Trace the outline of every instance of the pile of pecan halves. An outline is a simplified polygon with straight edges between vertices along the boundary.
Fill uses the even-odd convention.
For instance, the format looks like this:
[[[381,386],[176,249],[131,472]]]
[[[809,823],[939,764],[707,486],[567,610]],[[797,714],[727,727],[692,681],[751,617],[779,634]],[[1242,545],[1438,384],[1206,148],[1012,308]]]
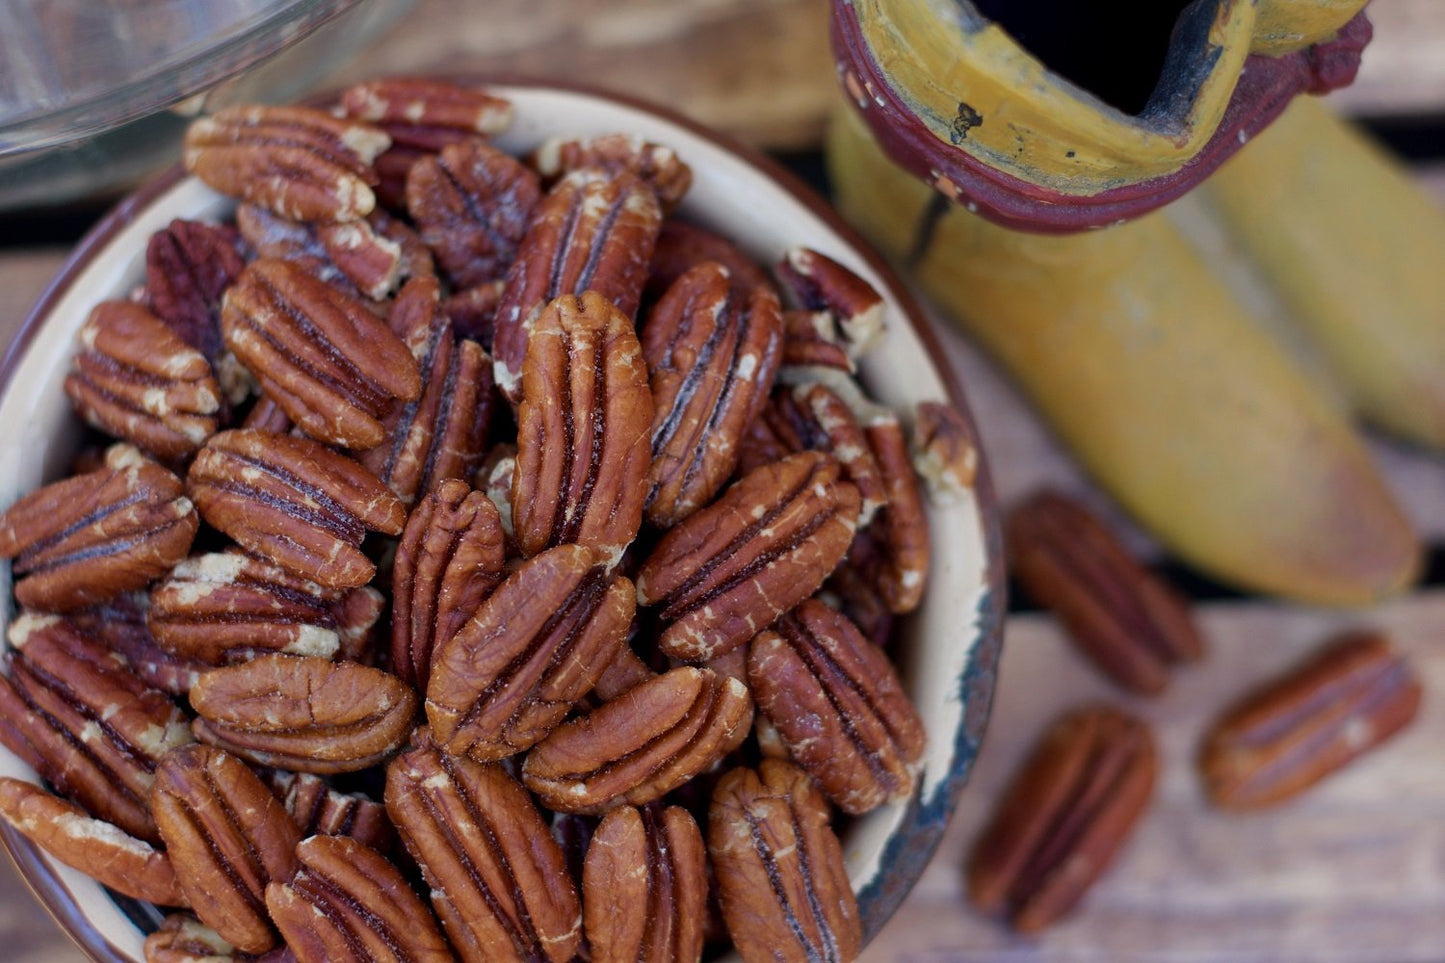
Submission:
[[[21,498],[0,517],[0,557],[13,559],[17,605],[0,691],[0,739],[50,786],[0,778],[0,815],[58,859],[124,894],[177,910],[146,942],[147,960],[694,960],[729,937],[746,960],[848,960],[860,953],[861,926],[832,821],[909,795],[924,746],[924,729],[885,652],[896,619],[921,603],[930,554],[922,486],[944,498],[971,484],[974,451],[960,415],[939,403],[900,415],[870,401],[853,378],[856,358],[883,334],[881,296],[840,264],[810,249],[788,250],[773,278],[726,239],[672,215],[693,175],[671,149],[622,134],[551,141],[523,160],[488,145],[513,109],[488,93],[425,81],[389,80],[349,88],[335,109],[233,107],[193,123],[185,142],[186,169],[239,203],[233,225],[176,220],[149,239],[144,290],[94,307],[64,387],[81,419],[119,443],[83,452],[73,475]]]

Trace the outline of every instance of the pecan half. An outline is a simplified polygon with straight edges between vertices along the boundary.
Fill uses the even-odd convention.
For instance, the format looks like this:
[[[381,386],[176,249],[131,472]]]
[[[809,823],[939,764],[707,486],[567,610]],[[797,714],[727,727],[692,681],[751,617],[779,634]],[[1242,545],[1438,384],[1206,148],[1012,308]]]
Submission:
[[[394,759],[387,769],[386,804],[410,855],[420,864],[434,908],[455,951],[465,963],[504,961],[570,961],[581,948],[581,912],[577,893],[561,851],[533,801],[519,783],[498,764],[486,765],[438,751],[422,733],[419,746]]]
[[[732,279],[743,291],[758,288],[773,289],[772,281],[767,272],[729,240],[711,231],[672,216],[664,221],[660,229],[650,264],[645,289],[645,300],[656,300],[686,272],[704,261],[715,261],[727,268]]]
[[[437,155],[423,157],[411,165],[406,182],[407,207],[422,237],[453,284],[464,289],[501,277],[515,258],[535,207],[543,194],[536,174],[512,157],[480,141],[470,140],[445,146]]]
[[[329,786],[324,778],[308,773],[297,773],[274,769],[265,769],[257,773],[279,799],[295,821],[302,838],[318,835],[349,836],[383,854],[390,852],[396,844],[396,834],[383,804],[356,793],[343,793]]]
[[[865,529],[856,534],[843,563],[838,566],[819,594],[819,598],[846,615],[875,646],[886,647],[890,643],[896,619],[883,595],[879,573],[882,565],[882,552],[871,532]]]
[[[881,295],[867,282],[835,260],[808,248],[796,247],[789,250],[776,267],[778,276],[804,309],[831,316],[817,321],[822,330],[837,330],[851,358],[860,357],[873,347],[886,332],[885,308]]]
[[[347,292],[376,302],[386,297],[404,276],[431,275],[430,255],[417,235],[399,221],[378,210],[362,219],[341,223],[304,223],[291,221],[255,205],[243,204],[237,208],[236,221],[241,233],[261,257],[290,261],[314,276]]]
[[[748,734],[754,711],[746,686],[734,679],[720,679],[710,670],[681,666],[641,684],[590,713],[558,727],[529,753],[523,765],[523,781],[549,808],[562,812],[602,812],[619,802],[643,806],[700,774],[737,747]]]
[[[639,136],[617,133],[577,138],[554,138],[545,142],[532,155],[532,164],[544,179],[553,180],[573,171],[590,168],[600,170],[612,175],[627,172],[637,176],[654,189],[665,213],[675,209],[692,185],[692,171],[671,148],[646,141]]]
[[[386,439],[382,420],[395,400],[412,401],[422,393],[418,364],[401,340],[360,301],[323,282],[291,262],[263,257],[251,263],[235,286],[227,290],[222,309],[222,330],[227,345],[256,376],[264,392],[305,432],[318,440],[351,448],[372,448]]]
[[[219,321],[222,294],[237,279],[245,267],[240,236],[234,227],[176,219],[149,238],[146,253],[146,295],[151,310],[187,344],[214,363],[223,350]]]
[[[109,822],[93,818],[77,806],[56,797],[35,785],[13,778],[0,778],[0,817],[59,861],[83,872],[107,887],[134,898],[163,905],[184,906],[188,903],[177,885],[174,871],[166,854]]]
[[[886,657],[844,616],[816,600],[807,600],[751,642],[748,660],[748,682],[760,710],[772,722],[792,759],[808,772],[843,812],[860,815],[886,802],[906,798],[914,784],[914,767],[925,749],[925,727]]]
[[[390,138],[378,129],[305,107],[233,106],[192,122],[185,136],[183,159],[187,170],[221,193],[260,205],[293,220],[348,221],[367,216],[375,206],[373,159],[390,145]]]
[[[143,950],[146,963],[295,963],[295,956],[282,946],[259,954],[240,953],[212,929],[190,914],[176,913],[166,917],[159,928],[145,939]]]
[[[624,806],[611,810],[601,821],[592,836],[584,866],[582,887],[585,928],[594,963],[671,963],[701,959],[707,899],[706,851],[697,824],[687,811],[674,805],[662,811]]]
[[[272,882],[266,889],[266,904],[272,919],[300,963],[427,963],[446,963],[454,959],[430,912],[399,871],[381,855],[353,839],[339,836],[314,836],[301,841],[294,850],[298,866],[290,880]]]
[[[485,493],[472,491],[465,482],[449,478],[420,501],[409,518],[397,552],[392,575],[391,670],[410,685],[425,693],[430,677],[434,652],[470,619],[484,599],[500,584],[504,575],[505,535],[499,514]]]
[[[107,452],[105,468],[49,484],[15,501],[0,517],[0,558],[13,559],[14,593],[20,605],[48,611],[69,612],[99,604],[144,586],[167,571],[187,553],[198,528],[197,511],[176,476],[128,446],[116,446]]]
[[[881,467],[870,446],[865,431],[847,402],[825,384],[810,382],[777,391],[750,427],[740,453],[740,466],[744,474],[794,452],[813,450],[831,454],[840,463],[843,477],[858,488],[861,500],[858,527],[866,527],[879,509],[888,502],[888,493]]]
[[[359,549],[367,528],[393,535],[402,533],[406,512],[400,500],[363,466],[309,439],[246,429],[219,433],[211,438],[195,459],[187,476],[187,487],[204,520],[251,551],[272,560],[290,572],[330,588],[352,588],[366,584],[375,573],[375,566]]]
[[[926,585],[931,556],[931,539],[918,479],[913,470],[905,435],[896,417],[890,412],[886,418],[874,418],[865,428],[869,445],[875,456],[882,473],[887,500],[875,523],[884,552],[879,584],[883,596],[894,614],[905,614],[916,609],[921,602]]]
[[[727,489],[717,501],[685,519],[661,539],[636,578],[639,604],[659,607],[660,617],[669,623],[658,638],[661,649],[674,658],[702,661],[720,656],[771,624],[778,616],[815,592],[842,559],[855,530],[860,501],[856,487],[840,480],[838,462],[817,452],[803,452],[755,470]]]
[[[833,315],[828,312],[814,312],[792,308],[783,313],[784,334],[782,356],[782,363],[785,367],[807,369],[819,368],[832,369],[851,375],[856,372],[856,365],[837,331]]]
[[[149,597],[144,591],[124,594],[109,602],[67,615],[67,620],[83,634],[91,636],[125,659],[128,666],[142,682],[151,687],[173,695],[185,695],[200,675],[212,666],[206,663],[177,656],[162,648],[151,633],[148,625]]]
[[[257,764],[313,773],[351,772],[376,764],[396,750],[408,736],[417,710],[417,696],[411,688],[391,674],[352,662],[334,663],[325,659],[265,654],[245,663],[208,672],[192,688],[189,701],[199,717],[192,726],[199,740],[219,746]]]
[[[194,452],[217,428],[217,414],[221,407],[220,389],[205,357],[182,340],[168,325],[136,303],[109,300],[96,305],[76,336],[80,347],[63,385],[78,414],[87,424],[129,442],[162,459],[178,460]]]
[[[635,591],[629,579],[611,575],[595,553],[579,545],[561,545],[533,557],[509,576],[480,606],[456,634],[443,641],[436,652],[426,696],[426,711],[434,739],[447,751],[490,762],[530,748],[561,722],[576,701],[586,695],[623,645],[635,608]]]
[[[765,758],[756,770],[741,768],[727,772],[714,790],[708,818],[708,849],[715,871],[724,919],[736,947],[745,961],[773,960],[782,963],[843,963],[857,958],[862,948],[861,922],[838,839],[829,827],[826,803],[802,770],[785,762]]]
[[[630,320],[602,295],[592,291],[579,296],[560,296],[538,317],[528,342],[518,419],[517,458],[512,490],[513,526],[523,554],[533,555],[552,545],[574,542],[593,548],[610,564],[615,563],[640,530],[646,477],[649,467],[648,432],[653,419],[653,405],[640,345]]]
[[[197,916],[229,943],[246,952],[260,953],[277,943],[263,899],[268,883],[289,878],[295,866],[294,850],[299,838],[294,822],[273,794],[241,760],[221,750],[193,743],[170,752],[160,764],[150,796],[156,822],[174,866],[178,882]]]
[[[1421,696],[1421,684],[1402,657],[1393,651],[1387,639],[1371,631],[1346,635],[1291,672],[1249,696],[1215,723],[1205,738],[1200,765],[1211,802],[1222,808],[1242,810],[1270,806],[1296,795],[1403,729],[1415,716]]]
[[[15,650],[7,655],[8,679],[0,683],[0,740],[60,793],[78,803],[89,813],[115,825],[132,836],[154,843],[158,837],[146,801],[158,760],[173,747],[192,741],[184,717],[167,695],[143,685],[128,669],[124,660],[59,618],[22,613],[9,625],[8,638]]]
[[[268,562],[235,551],[194,556],[179,563],[166,578],[151,590],[147,624],[156,641],[169,652],[214,666],[239,661],[265,651],[333,658],[342,650],[342,635],[366,634],[380,615],[385,600],[374,589],[364,588],[345,592],[321,587]]]
[[[652,311],[642,332],[642,351],[649,371],[654,405],[646,511],[650,522],[667,528],[711,501],[737,466],[743,433],[766,403],[777,370],[782,320],[776,295],[765,287],[741,288],[732,283],[728,270],[717,262],[704,262],[681,276]]]
[[[1203,647],[1183,598],[1139,563],[1104,524],[1079,503],[1059,493],[1041,492],[1017,506],[1008,517],[1006,529],[1013,573],[1030,597],[1057,614],[1074,642],[1104,672],[1121,685],[1146,694],[1160,693],[1167,686],[1170,665],[1199,658]]]
[[[593,291],[614,304],[622,315],[630,319],[636,314],[662,216],[655,193],[636,176],[625,173],[613,176],[594,170],[582,170],[564,176],[539,203],[516,256],[507,273],[505,287],[496,312],[493,349],[498,387],[514,404],[521,396],[522,369],[531,327],[545,307],[561,296]]]
[[[411,279],[398,295],[391,309],[390,325],[410,349],[424,375],[424,388],[418,399],[396,406],[384,421],[386,436],[381,443],[358,458],[408,504],[446,478],[469,478],[479,464],[490,425],[494,393],[491,361],[479,343],[455,340],[447,316],[439,311],[439,285],[433,277]]]
[[[1037,932],[1068,911],[1102,872],[1129,835],[1151,796],[1156,766],[1152,739],[1144,724],[1120,711],[1102,706],[1070,713],[1053,725],[1014,780],[974,848],[968,870],[969,898],[984,912],[1007,907],[1013,927],[1022,932]]]
[[[462,131],[479,135],[491,135],[505,130],[511,122],[512,106],[509,101],[481,90],[426,78],[391,77],[359,83],[348,88],[341,94],[340,105],[346,116],[374,123],[394,123]]]
[[[920,403],[916,410],[913,435],[913,463],[916,471],[926,484],[932,499],[939,504],[955,504],[972,491],[979,465],[979,445],[974,433],[962,413],[951,405],[930,401]]]

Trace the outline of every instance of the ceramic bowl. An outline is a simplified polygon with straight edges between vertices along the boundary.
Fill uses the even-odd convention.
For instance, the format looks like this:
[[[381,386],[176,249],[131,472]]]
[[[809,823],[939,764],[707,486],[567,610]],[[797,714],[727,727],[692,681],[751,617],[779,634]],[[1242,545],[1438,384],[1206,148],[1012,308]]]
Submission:
[[[848,823],[843,839],[848,871],[857,891],[865,930],[870,937],[879,930],[918,878],[941,835],[978,750],[993,688],[1003,594],[997,510],[983,465],[971,495],[948,506],[928,506],[935,558],[923,606],[903,623],[896,649],[902,679],[927,724],[928,746],[914,796]],[[518,154],[559,133],[631,132],[673,147],[691,165],[696,180],[681,210],[687,217],[727,235],[764,264],[775,263],[786,248],[801,243],[837,259],[871,282],[886,298],[890,328],[887,339],[862,364],[863,380],[877,399],[904,412],[923,399],[949,400],[967,414],[963,395],[916,306],[896,278],[816,195],[775,164],[665,111],[593,91],[535,83],[488,83],[515,103],[515,123],[496,143]],[[23,325],[0,365],[0,506],[62,475],[82,436],[62,387],[78,329],[97,300],[124,297],[143,280],[146,239],[173,218],[212,219],[228,216],[233,203],[176,168],[126,200],[85,238]],[[47,858],[6,826],[0,838],[39,899],[67,932],[97,961],[140,961],[148,915],[134,903],[117,900],[90,879]],[[35,778],[14,756],[0,748],[0,775]],[[10,599],[9,568],[3,567],[3,599]]]

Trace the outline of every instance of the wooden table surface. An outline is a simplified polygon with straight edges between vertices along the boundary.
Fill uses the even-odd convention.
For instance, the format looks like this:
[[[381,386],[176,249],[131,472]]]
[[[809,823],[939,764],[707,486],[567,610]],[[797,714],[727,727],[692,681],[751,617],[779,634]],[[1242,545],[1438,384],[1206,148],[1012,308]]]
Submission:
[[[865,955],[869,963],[951,961],[1177,963],[1407,963],[1445,960],[1445,623],[1445,590],[1429,590],[1368,612],[1334,613],[1258,601],[1215,601],[1198,606],[1209,649],[1206,662],[1179,673],[1165,698],[1145,701],[1123,697],[1073,654],[1048,616],[1026,614],[1010,617],[994,710],[982,754],[940,851],[909,899]],[[686,110],[763,145],[796,149],[814,144],[832,89],[830,62],[819,42],[826,6],[821,0],[608,0],[617,16],[579,23],[562,0],[493,3],[487,21],[461,0],[421,0],[413,17],[349,73],[415,69],[419,64],[563,73],[678,101]],[[1036,940],[1023,940],[964,905],[959,867],[991,804],[1028,747],[1059,710],[1099,699],[1127,704],[1157,726],[1163,763],[1154,806],[1117,863],[1076,915]],[[1366,625],[1383,628],[1410,654],[1426,685],[1425,705],[1411,731],[1289,806],[1249,817],[1223,816],[1205,809],[1191,763],[1202,727],[1242,687],[1278,671],[1341,628]],[[1042,484],[1064,487],[1110,510],[1008,385],[951,329],[939,324],[941,339],[967,390],[1004,503]],[[1373,115],[1435,113],[1445,108],[1445,1],[1375,0],[1376,39],[1357,87],[1336,97],[1346,108]],[[83,958],[28,895],[7,862],[0,866],[0,958],[11,963],[62,963]],[[1436,545],[1445,542],[1445,462],[1375,441],[1375,451],[1412,516]],[[5,342],[66,254],[62,248],[0,248],[0,344]],[[1445,203],[1445,174],[1426,170],[1422,175]],[[1148,538],[1119,519],[1142,552],[1158,552]],[[681,64],[696,65],[685,82],[673,82]],[[642,63],[658,41],[666,52]]]

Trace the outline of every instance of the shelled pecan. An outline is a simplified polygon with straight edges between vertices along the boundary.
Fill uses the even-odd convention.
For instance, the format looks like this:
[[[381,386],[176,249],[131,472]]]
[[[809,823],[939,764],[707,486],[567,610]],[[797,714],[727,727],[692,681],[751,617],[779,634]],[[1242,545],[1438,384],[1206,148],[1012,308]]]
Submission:
[[[870,350],[886,332],[885,309],[881,295],[868,283],[847,267],[817,251],[802,247],[796,247],[789,250],[777,266],[777,274],[804,309],[819,313],[827,313],[831,318],[818,323],[833,326],[841,338],[850,356],[856,359]]]
[[[550,303],[536,320],[528,339],[518,412],[517,457],[512,487],[512,518],[516,538],[524,554],[533,555],[552,545],[573,542],[592,548],[609,564],[615,564],[641,527],[646,477],[649,467],[648,432],[653,419],[653,404],[641,348],[631,321],[601,294],[590,290],[579,297],[563,296]]]
[[[111,601],[66,615],[66,619],[82,633],[98,640],[125,660],[128,667],[146,685],[173,695],[185,695],[198,677],[212,666],[200,661],[177,656],[161,647],[148,627],[149,595],[140,591],[124,594]]]
[[[421,500],[409,518],[394,562],[392,578],[391,670],[421,692],[427,690],[435,650],[467,622],[504,577],[505,535],[500,515],[484,492],[472,491],[465,482],[449,478]]]
[[[707,897],[706,850],[696,822],[686,810],[676,806],[658,809],[623,806],[608,811],[592,835],[584,866],[582,888],[585,930],[594,963],[669,963],[699,960],[702,953]]]
[[[530,748],[560,724],[574,704],[590,690],[623,645],[635,608],[635,591],[629,579],[611,574],[597,553],[579,545],[562,545],[532,557],[505,579],[453,636],[442,642],[434,654],[425,706],[434,739],[448,752],[468,755],[482,762],[500,759]]]
[[[1220,808],[1244,810],[1269,806],[1295,796],[1403,729],[1415,716],[1422,693],[1421,684],[1403,657],[1394,651],[1385,637],[1373,632],[1355,632],[1342,637],[1291,672],[1254,693],[1218,720],[1206,736],[1200,763],[1210,800]]]
[[[9,678],[0,681],[0,740],[62,795],[80,804],[87,812],[148,843],[159,839],[146,799],[159,761],[170,749],[192,741],[184,716],[166,694],[146,687],[129,672],[124,660],[58,617],[22,613],[10,624],[7,635],[13,649],[6,657]]]
[[[846,813],[862,814],[887,801],[906,797],[913,787],[913,768],[924,750],[924,726],[886,657],[844,616],[816,600],[807,600],[751,641],[747,667],[748,682],[761,712],[771,721],[791,758],[816,779],[826,794]]]
[[[735,749],[749,733],[754,708],[746,686],[734,679],[720,679],[710,670],[682,666],[640,684],[594,711],[557,728],[528,754],[522,769],[524,783],[548,807],[561,812],[600,813],[620,801],[640,806],[659,798],[697,775]]]
[[[46,611],[69,612],[100,604],[150,583],[186,555],[198,528],[197,512],[177,477],[130,446],[115,446],[106,453],[104,468],[47,485],[15,501],[0,517],[0,558],[12,559],[15,597],[22,605]]]
[[[1166,688],[1170,666],[1199,658],[1203,646],[1183,599],[1158,577],[1143,567],[1105,526],[1083,506],[1061,494],[1042,491],[1011,511],[1006,529],[1014,574],[1031,597],[1058,614],[1074,643],[1115,681],[1136,691],[1152,695]]]
[[[340,836],[314,836],[300,841],[295,850],[297,869],[289,879],[272,882],[265,891],[267,910],[300,963],[446,963],[454,959],[428,908],[396,867],[375,851],[354,839]]]
[[[240,232],[261,258],[288,260],[323,281],[353,295],[379,302],[393,291],[403,277],[428,276],[433,273],[431,256],[415,232],[379,209],[364,218],[342,223],[303,223],[287,219],[254,204],[240,204],[235,215]]]
[[[197,916],[234,947],[255,954],[271,948],[278,941],[263,899],[268,883],[289,878],[296,866],[294,851],[299,838],[294,822],[273,794],[244,763],[224,751],[197,743],[171,751],[160,764],[151,794],[152,807],[181,889]]]
[[[177,885],[174,870],[166,854],[109,822],[91,817],[81,808],[52,795],[39,787],[17,779],[0,778],[0,817],[59,861],[81,870],[113,890],[134,898],[168,906],[186,906],[187,900]]]
[[[286,947],[277,947],[259,954],[252,954],[239,951],[213,930],[188,913],[173,913],[165,918],[158,929],[146,938],[143,948],[145,963],[296,963],[294,955]]]
[[[897,417],[889,413],[887,417],[875,418],[866,425],[865,432],[882,474],[887,501],[875,523],[884,554],[879,587],[891,611],[896,614],[907,614],[918,607],[924,594],[931,558],[931,539],[918,479],[913,470],[905,436]]]
[[[651,436],[651,463],[645,507],[648,520],[660,527],[669,527],[710,502],[737,467],[742,436],[766,403],[778,366],[782,319],[776,295],[766,287],[740,288],[720,263],[707,261],[681,275],[652,310],[642,331],[642,352],[649,371],[654,408]]]
[[[969,898],[984,912],[1007,908],[1013,928],[1025,933],[1041,930],[1073,907],[1103,870],[1132,831],[1151,796],[1156,768],[1152,738],[1143,723],[1119,711],[1102,706],[1070,713],[1052,726],[999,802],[992,821],[977,840],[968,867]]]
[[[225,290],[237,280],[245,266],[241,238],[236,228],[226,225],[175,219],[164,229],[152,235],[146,249],[146,295],[150,309],[185,343],[202,354],[208,361],[215,362],[223,348],[219,322],[221,300]]]
[[[337,663],[314,657],[266,654],[235,666],[212,670],[201,677],[190,691],[191,706],[199,716],[192,725],[197,739],[216,745],[256,764],[312,773],[352,772],[379,763],[403,744],[412,727],[418,703],[414,690],[389,673],[352,662]]]
[[[726,653],[771,624],[781,614],[816,591],[842,559],[855,530],[860,501],[856,487],[839,479],[839,464],[829,456],[806,451],[757,469],[729,487],[717,500],[668,531],[645,562],[636,578],[639,604],[658,607],[661,618],[668,623],[658,640],[665,653],[679,659],[704,661]]]
[[[466,963],[492,963],[504,960],[568,963],[581,948],[582,922],[578,896],[561,851],[528,793],[498,764],[484,764],[438,751],[423,732],[414,741],[415,747],[389,763],[385,803],[410,854],[422,868],[433,907],[456,954]]]
[[[773,284],[767,272],[731,241],[707,229],[677,217],[668,217],[662,224],[651,259],[644,294],[644,301],[655,301],[687,271],[706,261],[721,263],[740,290],[748,291],[756,288],[773,289]]]
[[[726,773],[714,791],[708,815],[708,851],[715,869],[723,915],[730,935],[745,963],[776,961],[783,963],[843,963],[857,958],[862,948],[861,920],[844,865],[840,843],[828,824],[827,805],[803,771],[785,762],[765,758],[756,770],[741,768]]]
[[[591,168],[614,174],[626,172],[637,176],[654,190],[665,212],[675,209],[692,185],[692,171],[671,148],[646,141],[639,136],[616,133],[577,138],[552,138],[542,144],[532,155],[533,166],[544,179],[553,180],[573,171]]]
[[[262,780],[281,801],[296,823],[301,838],[317,835],[337,835],[351,837],[384,855],[392,851],[397,837],[383,805],[361,794],[341,792],[330,786],[324,778],[310,773],[299,773],[276,769],[262,769],[257,771]]]
[[[953,504],[972,491],[979,466],[979,452],[978,441],[961,412],[957,408],[941,402],[925,401],[916,406],[912,439],[913,461],[916,472],[925,483],[932,498],[939,504]]]

